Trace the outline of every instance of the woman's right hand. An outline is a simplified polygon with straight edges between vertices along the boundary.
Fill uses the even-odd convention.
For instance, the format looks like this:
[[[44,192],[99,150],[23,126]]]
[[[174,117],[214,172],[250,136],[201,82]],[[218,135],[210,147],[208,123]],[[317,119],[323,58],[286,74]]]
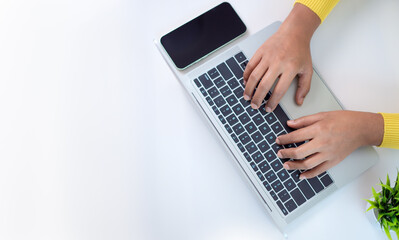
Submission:
[[[263,100],[272,87],[275,82],[279,79],[265,108],[267,112],[273,111],[284,95],[294,78],[298,75],[298,86],[295,99],[298,105],[301,105],[306,95],[310,89],[311,79],[313,71],[310,50],[310,41],[314,32],[320,24],[320,19],[314,12],[304,5],[297,3],[287,18],[280,27],[278,31],[265,42],[256,52],[249,62],[244,72],[244,82],[245,86],[244,99],[251,100],[251,106],[256,109],[260,107]]]

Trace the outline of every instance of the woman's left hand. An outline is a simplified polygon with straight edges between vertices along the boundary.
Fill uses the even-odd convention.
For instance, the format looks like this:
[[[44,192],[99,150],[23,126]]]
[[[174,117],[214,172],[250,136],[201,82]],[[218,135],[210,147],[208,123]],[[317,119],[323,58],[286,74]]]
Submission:
[[[288,161],[284,163],[284,167],[288,170],[292,170],[296,169],[307,170],[301,174],[300,178],[311,178],[316,176],[336,165],[352,152],[361,146],[370,145],[380,145],[382,141],[384,133],[384,122],[383,118],[380,114],[364,112],[346,111],[335,111],[331,112],[324,112],[303,117],[295,120],[291,120],[287,122],[289,126],[297,130],[287,134],[279,136],[276,140],[276,144],[285,145],[291,143],[296,143],[310,140],[296,148],[288,148],[280,150],[277,155],[281,158],[290,158],[296,161]]]

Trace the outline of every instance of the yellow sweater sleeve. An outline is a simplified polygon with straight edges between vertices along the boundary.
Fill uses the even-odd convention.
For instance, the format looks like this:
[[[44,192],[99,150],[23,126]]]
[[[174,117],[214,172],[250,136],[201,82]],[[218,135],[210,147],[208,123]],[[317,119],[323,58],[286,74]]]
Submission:
[[[384,120],[384,135],[383,140],[380,146],[379,147],[399,149],[399,113],[379,113],[383,116]]]
[[[320,17],[322,23],[326,17],[339,1],[340,0],[297,0],[296,3],[300,3],[308,7]]]

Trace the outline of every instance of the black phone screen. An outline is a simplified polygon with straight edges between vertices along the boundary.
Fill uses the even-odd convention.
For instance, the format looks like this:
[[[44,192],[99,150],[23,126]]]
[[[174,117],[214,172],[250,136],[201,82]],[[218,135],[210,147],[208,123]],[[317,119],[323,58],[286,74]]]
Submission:
[[[246,30],[246,26],[229,3],[224,2],[172,31],[161,38],[161,43],[164,48],[178,69],[183,69],[231,41],[243,34]]]

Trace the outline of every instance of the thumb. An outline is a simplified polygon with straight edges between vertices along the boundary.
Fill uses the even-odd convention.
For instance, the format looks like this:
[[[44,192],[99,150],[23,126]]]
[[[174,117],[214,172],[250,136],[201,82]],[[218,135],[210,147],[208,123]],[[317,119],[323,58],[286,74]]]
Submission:
[[[298,105],[302,105],[304,100],[310,89],[312,76],[313,72],[313,69],[311,69],[311,70],[299,75],[297,88],[295,100]]]

